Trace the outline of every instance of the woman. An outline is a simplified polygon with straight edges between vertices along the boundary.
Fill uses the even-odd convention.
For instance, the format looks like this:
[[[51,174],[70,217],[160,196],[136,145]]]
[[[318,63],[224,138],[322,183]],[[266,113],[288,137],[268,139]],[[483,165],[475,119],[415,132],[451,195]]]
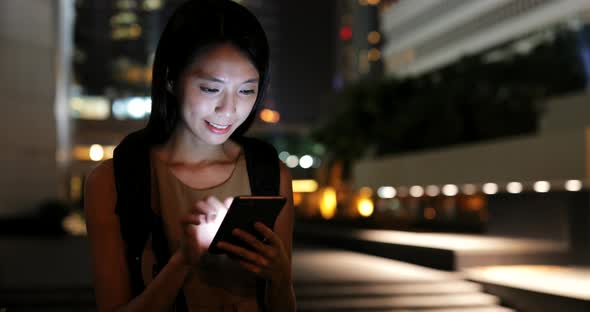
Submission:
[[[255,17],[243,7],[229,0],[196,0],[187,2],[175,11],[162,34],[155,55],[152,86],[152,113],[146,128],[127,137],[116,150],[114,160],[104,161],[89,174],[86,185],[85,206],[94,273],[97,305],[100,311],[166,311],[170,310],[213,311],[295,311],[295,302],[291,272],[291,254],[293,219],[291,178],[287,168],[274,157],[274,161],[279,164],[280,182],[276,190],[288,199],[272,230],[259,223],[255,226],[265,239],[264,243],[245,232],[237,230],[233,233],[253,247],[251,251],[222,241],[218,246],[232,256],[215,256],[205,252],[233,196],[251,193],[246,163],[242,136],[253,120],[268,83],[269,67],[269,48],[264,32]],[[132,242],[140,242],[140,251],[135,253]]]

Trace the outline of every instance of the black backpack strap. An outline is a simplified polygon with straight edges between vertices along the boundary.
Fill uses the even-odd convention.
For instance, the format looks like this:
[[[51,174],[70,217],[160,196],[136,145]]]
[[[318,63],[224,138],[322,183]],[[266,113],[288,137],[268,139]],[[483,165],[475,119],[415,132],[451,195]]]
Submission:
[[[275,196],[279,195],[280,183],[280,172],[279,161],[276,149],[271,145],[265,142],[251,138],[241,137],[238,141],[244,149],[250,184],[252,195],[265,196]]]
[[[244,150],[251,191],[252,195],[263,196],[275,196],[280,195],[280,170],[278,157],[276,149],[271,145],[265,142],[251,138],[242,137],[235,141],[241,144]],[[266,281],[259,277],[256,282],[256,291],[258,305],[262,312],[267,311],[265,296],[266,298]]]

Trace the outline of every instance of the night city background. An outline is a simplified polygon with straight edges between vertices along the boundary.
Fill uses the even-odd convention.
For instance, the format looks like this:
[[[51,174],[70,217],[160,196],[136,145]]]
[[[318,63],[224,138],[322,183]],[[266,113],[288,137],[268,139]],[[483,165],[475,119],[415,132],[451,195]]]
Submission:
[[[292,172],[296,219],[293,258],[295,286],[299,311],[358,311],[489,312],[590,311],[590,0],[234,0],[249,8],[259,19],[269,38],[271,50],[271,88],[250,134],[272,143]],[[112,157],[113,150],[125,135],[144,126],[151,111],[150,86],[154,51],[167,18],[182,0],[0,0],[0,111],[2,115],[0,201],[0,312],[25,311],[95,311],[83,205],[85,177],[99,162]]]

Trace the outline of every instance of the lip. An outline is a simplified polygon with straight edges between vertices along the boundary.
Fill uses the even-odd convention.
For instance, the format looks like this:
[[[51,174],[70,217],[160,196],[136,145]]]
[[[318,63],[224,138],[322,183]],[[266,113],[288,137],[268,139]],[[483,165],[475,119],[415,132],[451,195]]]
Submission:
[[[228,127],[224,128],[218,128],[212,125],[212,123],[208,121],[205,121],[206,126],[209,130],[210,131],[216,134],[223,135],[221,134],[226,134],[230,131],[232,124],[226,126]]]

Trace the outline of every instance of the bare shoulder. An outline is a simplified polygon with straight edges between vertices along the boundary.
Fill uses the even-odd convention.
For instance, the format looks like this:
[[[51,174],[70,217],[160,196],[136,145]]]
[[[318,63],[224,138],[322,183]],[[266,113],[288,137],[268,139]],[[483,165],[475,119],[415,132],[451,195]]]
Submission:
[[[114,207],[116,200],[116,196],[113,163],[112,159],[101,162],[87,175],[85,186],[85,207],[86,213],[90,216],[102,215],[114,212]]]
[[[89,174],[86,179],[87,183],[98,184],[110,182],[110,183],[114,183],[114,168],[112,158],[107,160],[103,161],[96,166]]]
[[[289,168],[281,161],[279,161],[280,175],[281,185],[285,184],[283,183],[288,183],[289,189],[291,188],[292,178],[291,172]]]

